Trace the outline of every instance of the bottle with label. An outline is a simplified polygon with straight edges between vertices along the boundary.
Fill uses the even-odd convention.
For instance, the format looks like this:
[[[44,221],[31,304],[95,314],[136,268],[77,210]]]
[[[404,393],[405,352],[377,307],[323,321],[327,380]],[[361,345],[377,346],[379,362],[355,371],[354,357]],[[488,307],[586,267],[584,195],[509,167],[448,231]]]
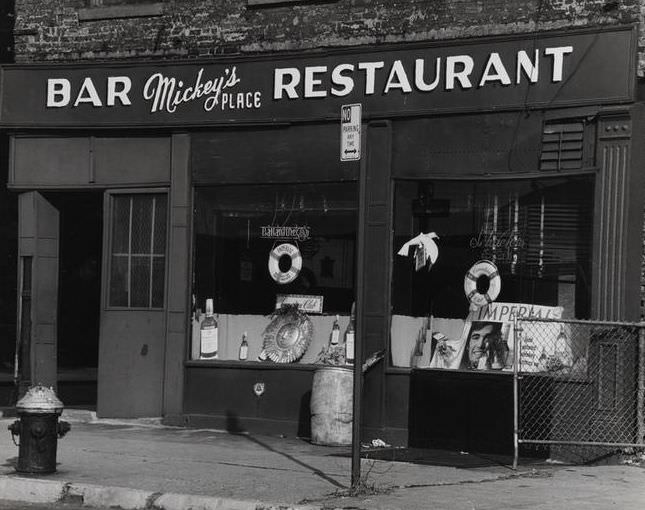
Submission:
[[[556,339],[554,353],[555,356],[559,362],[563,367],[567,367],[571,366],[573,361],[573,357],[571,348],[569,340],[565,331],[564,324],[561,324],[561,328],[559,333]]]
[[[345,332],[345,359],[347,364],[354,364],[355,335],[354,316],[353,307],[352,310],[347,328]]]
[[[205,316],[200,328],[200,359],[216,359],[218,356],[218,325],[213,313],[213,300],[209,298],[206,301],[206,307]]]
[[[340,316],[336,315],[332,328],[332,329],[330,337],[330,344],[335,346],[339,343],[340,335],[339,317]]]
[[[247,360],[248,356],[248,349],[247,332],[245,331],[242,336],[242,340],[239,349],[239,360]]]

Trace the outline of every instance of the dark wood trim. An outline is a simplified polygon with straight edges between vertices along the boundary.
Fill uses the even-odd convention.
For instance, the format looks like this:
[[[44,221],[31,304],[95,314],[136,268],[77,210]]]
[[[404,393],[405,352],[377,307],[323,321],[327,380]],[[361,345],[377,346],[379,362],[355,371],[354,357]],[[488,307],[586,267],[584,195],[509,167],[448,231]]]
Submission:
[[[191,247],[190,226],[192,215],[192,196],[190,163],[191,139],[189,134],[177,134],[172,136],[171,147],[171,163],[170,175],[171,183],[168,204],[167,254],[166,273],[166,333],[164,355],[163,398],[162,403],[163,414],[178,414],[183,410],[184,387],[184,360],[190,330],[190,280],[190,253]]]
[[[391,275],[391,222],[392,194],[391,177],[392,155],[392,123],[388,122],[367,123],[365,150],[365,175],[362,180],[359,235],[361,244],[361,254],[358,260],[358,273],[362,279],[358,288],[361,298],[357,303],[363,359],[381,350],[385,351],[385,360],[389,359],[389,327],[390,315],[389,310]],[[388,361],[379,363],[363,377],[362,403],[364,412],[361,418],[362,427],[381,427],[385,420],[385,382],[384,371]]]
[[[596,158],[601,169],[597,177],[594,210],[594,230],[592,298],[592,318],[602,320],[626,320],[626,304],[623,294],[626,283],[625,276],[628,263],[626,256],[627,237],[629,219],[627,214],[630,198],[630,178],[634,171],[631,167],[632,136],[633,130],[632,119],[628,112],[617,115],[600,116],[597,129]]]

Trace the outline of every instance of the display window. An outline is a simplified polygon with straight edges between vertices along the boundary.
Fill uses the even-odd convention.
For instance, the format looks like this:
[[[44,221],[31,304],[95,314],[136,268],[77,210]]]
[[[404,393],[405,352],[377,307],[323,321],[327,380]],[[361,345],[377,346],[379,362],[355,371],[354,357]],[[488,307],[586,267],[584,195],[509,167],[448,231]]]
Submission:
[[[392,287],[391,352],[393,366],[475,370],[512,370],[512,339],[509,333],[512,316],[586,319],[590,312],[594,180],[589,175],[535,179],[479,180],[401,180],[395,182],[394,201],[394,245]]]
[[[344,332],[348,329],[354,297],[356,275],[357,185],[353,182],[335,183],[207,186],[195,188],[193,276],[193,331],[190,358],[194,360],[235,360],[247,362],[314,363],[322,348],[330,343],[332,331],[338,331],[333,339],[343,341]],[[211,332],[204,335],[204,321],[210,325]],[[205,316],[212,313],[216,326]],[[210,338],[206,347],[204,337]]]

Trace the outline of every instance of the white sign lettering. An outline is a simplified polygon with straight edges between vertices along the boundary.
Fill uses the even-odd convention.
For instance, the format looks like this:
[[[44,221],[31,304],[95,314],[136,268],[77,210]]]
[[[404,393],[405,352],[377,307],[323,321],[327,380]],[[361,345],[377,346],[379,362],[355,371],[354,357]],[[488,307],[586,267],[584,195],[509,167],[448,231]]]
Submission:
[[[261,108],[261,95],[260,91],[250,92],[226,92],[239,84],[241,80],[237,77],[235,65],[231,68],[225,68],[223,74],[215,77],[204,78],[204,67],[199,70],[193,82],[189,84],[175,78],[165,76],[161,73],[157,73],[151,76],[144,85],[143,94],[144,99],[152,101],[151,114],[162,110],[173,114],[179,105],[197,100],[205,97],[203,105],[204,110],[209,112],[217,108],[222,110],[251,109]]]
[[[494,86],[508,86],[537,83],[541,79],[556,83],[564,81],[567,56],[573,53],[573,46],[547,46],[541,50],[516,50],[511,56],[495,51],[479,56],[464,54],[447,55],[427,58],[345,62],[329,65],[307,65],[303,67],[278,67],[268,71],[272,76],[272,91],[263,91],[275,101],[348,96],[352,93],[363,97],[461,90]],[[68,78],[47,78],[46,108],[113,107],[130,107],[137,98],[147,101],[150,113],[174,113],[182,106],[199,101],[204,111],[257,110],[263,108],[261,85],[244,90],[237,66],[224,67],[218,66],[216,71],[209,71],[210,67],[201,67],[187,76],[176,70],[155,72],[145,77],[138,90],[133,90],[132,78],[128,76],[108,76],[100,79],[85,76],[73,81]],[[356,128],[354,124],[342,128],[349,141]],[[354,147],[360,151],[359,143]]]
[[[381,93],[385,95],[396,90],[406,94],[416,91],[429,92],[435,90],[442,83],[445,90],[466,89],[494,84],[507,86],[518,85],[525,80],[534,84],[540,79],[540,72],[547,73],[551,82],[555,83],[563,81],[566,56],[574,52],[572,46],[546,47],[542,52],[536,50],[530,55],[524,50],[519,50],[512,61],[504,62],[498,52],[490,52],[479,68],[471,55],[454,55],[443,57],[436,57],[431,64],[424,59],[416,59],[411,69],[407,68],[402,60],[394,60],[387,69],[383,61],[375,62],[341,63],[330,70],[327,66],[306,66],[302,71],[296,67],[275,68],[273,98],[277,100],[285,99],[312,98],[326,97],[329,93],[335,96],[344,96],[353,91],[357,82],[364,80],[364,88],[359,92],[366,96]],[[380,90],[376,90],[377,76],[383,72],[384,84]],[[476,68],[481,70],[475,73]]]
[[[71,99],[71,94],[72,88],[70,80],[63,78],[51,78],[47,80],[47,102],[46,104],[48,108],[58,108],[69,106]],[[105,103],[108,106],[115,106],[117,98],[123,105],[132,105],[128,94],[131,89],[132,84],[130,78],[126,76],[116,76],[114,77],[107,77],[107,89]],[[87,103],[97,107],[103,106],[103,102],[100,97],[96,87],[91,78],[85,77],[75,98],[73,106],[76,107],[80,104]]]

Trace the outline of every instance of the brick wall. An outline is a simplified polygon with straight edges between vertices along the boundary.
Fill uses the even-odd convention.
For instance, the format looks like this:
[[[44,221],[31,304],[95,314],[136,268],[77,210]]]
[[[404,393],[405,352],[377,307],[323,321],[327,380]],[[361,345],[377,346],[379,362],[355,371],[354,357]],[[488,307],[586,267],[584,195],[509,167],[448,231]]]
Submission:
[[[517,0],[513,2],[494,0],[323,0],[249,9],[246,0],[165,0],[162,16],[81,21],[78,12],[89,4],[88,0],[16,0],[16,58],[18,62],[41,61],[63,61],[83,59],[115,59],[145,57],[181,58],[233,53],[249,53],[335,46],[346,46],[390,42],[446,39],[585,26],[635,22],[642,16],[642,2],[631,0],[614,1],[608,0],[577,1],[573,0]]]

